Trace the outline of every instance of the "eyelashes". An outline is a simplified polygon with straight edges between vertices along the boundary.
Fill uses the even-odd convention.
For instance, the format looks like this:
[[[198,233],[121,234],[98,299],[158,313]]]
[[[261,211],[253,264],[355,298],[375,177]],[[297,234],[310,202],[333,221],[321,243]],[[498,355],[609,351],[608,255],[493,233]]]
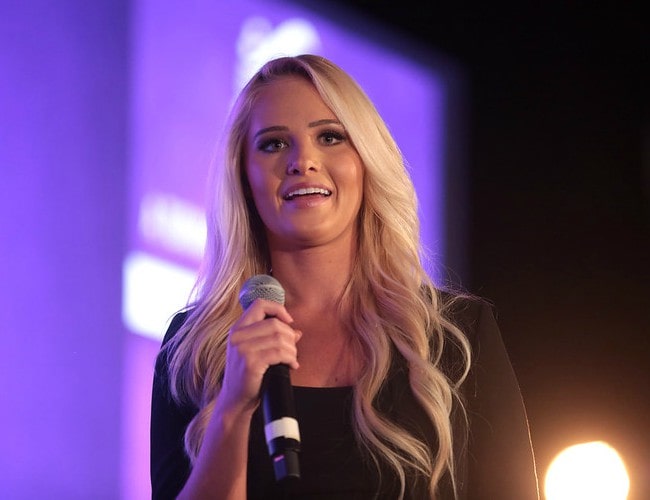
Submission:
[[[346,140],[347,138],[346,134],[338,131],[332,130],[328,130],[319,135],[319,139],[326,143],[328,145],[334,145],[342,142]]]
[[[276,152],[285,149],[288,145],[285,140],[273,138],[269,138],[259,141],[256,145],[256,149],[263,152],[269,152],[267,153]]]
[[[273,153],[281,151],[288,148],[290,145],[290,139],[280,136],[271,136],[269,137],[260,139],[255,145],[256,149],[262,152]],[[348,138],[346,133],[336,130],[324,130],[317,136],[318,143],[324,146],[334,146],[347,141]]]

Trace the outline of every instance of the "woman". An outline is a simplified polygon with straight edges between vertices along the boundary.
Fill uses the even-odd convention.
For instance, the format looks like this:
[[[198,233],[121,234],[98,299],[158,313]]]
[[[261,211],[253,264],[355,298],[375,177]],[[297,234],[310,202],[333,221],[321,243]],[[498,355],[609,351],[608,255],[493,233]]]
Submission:
[[[152,482],[154,498],[409,498],[537,498],[535,472],[526,418],[517,383],[489,307],[484,303],[443,293],[432,286],[419,257],[419,238],[415,193],[397,146],[370,101],[350,77],[332,63],[313,55],[269,61],[248,83],[233,108],[224,160],[215,170],[208,219],[208,244],[194,305],[173,319],[157,362],[152,405]],[[264,437],[258,401],[262,378],[269,365],[289,364],[301,436],[301,479],[287,487],[275,483]],[[243,312],[237,294],[248,277],[271,273],[286,289],[286,305],[258,299]]]

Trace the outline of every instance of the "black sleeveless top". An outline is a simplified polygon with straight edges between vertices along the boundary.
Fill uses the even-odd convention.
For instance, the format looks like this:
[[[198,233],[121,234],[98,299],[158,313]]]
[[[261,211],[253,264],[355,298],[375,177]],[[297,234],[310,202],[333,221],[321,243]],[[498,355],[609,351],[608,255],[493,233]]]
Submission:
[[[526,417],[518,385],[490,307],[482,301],[464,300],[456,308],[455,321],[468,336],[473,354],[471,371],[461,390],[468,417],[469,429],[458,407],[451,413],[458,499],[526,500],[538,498],[535,470]],[[276,484],[264,436],[264,425],[261,409],[255,412],[251,423],[247,485],[248,498],[252,500],[287,499],[321,500],[394,499],[399,497],[399,482],[395,474],[383,463],[378,470],[354,436],[351,417],[353,391],[351,387],[318,388],[294,387],[294,396],[301,437],[300,480],[281,486]],[[198,409],[176,404],[170,397],[165,356],[158,356],[153,385],[151,430],[151,465],[152,499],[174,499],[189,476],[190,464],[183,447],[183,434]],[[433,456],[437,447],[436,433],[410,390],[406,362],[397,354],[375,404],[382,414],[426,442]],[[408,474],[406,484],[405,499],[428,499],[427,480],[419,474]],[[448,341],[441,368],[454,379],[461,364],[460,353]],[[165,337],[164,344],[177,332],[186,316],[182,312],[174,318]],[[438,499],[454,499],[448,475],[439,486]]]

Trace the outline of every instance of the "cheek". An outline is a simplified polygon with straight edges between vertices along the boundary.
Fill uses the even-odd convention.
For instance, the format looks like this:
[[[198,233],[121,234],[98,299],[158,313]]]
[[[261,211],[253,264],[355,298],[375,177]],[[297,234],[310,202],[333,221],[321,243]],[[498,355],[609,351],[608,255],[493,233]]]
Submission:
[[[274,203],[274,194],[275,190],[273,176],[267,174],[264,168],[255,164],[247,165],[246,174],[250,190],[250,194],[252,198],[259,210],[264,207]]]
[[[246,165],[246,174],[248,181],[253,193],[259,193],[260,189],[264,186],[265,182],[264,177],[262,174],[262,170],[259,165],[253,164]]]
[[[350,182],[356,187],[358,193],[359,199],[363,198],[364,187],[365,179],[365,175],[363,166],[358,163],[353,170],[353,173],[351,173],[351,178]]]

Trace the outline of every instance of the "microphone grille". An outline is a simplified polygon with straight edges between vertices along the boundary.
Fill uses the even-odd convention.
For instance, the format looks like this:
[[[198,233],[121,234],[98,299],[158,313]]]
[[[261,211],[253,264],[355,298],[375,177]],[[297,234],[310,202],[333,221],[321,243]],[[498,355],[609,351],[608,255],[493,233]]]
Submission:
[[[282,286],[277,279],[269,275],[260,274],[250,277],[244,284],[239,295],[239,300],[243,309],[247,309],[253,301],[259,298],[279,303],[284,305],[285,299],[285,292]]]

